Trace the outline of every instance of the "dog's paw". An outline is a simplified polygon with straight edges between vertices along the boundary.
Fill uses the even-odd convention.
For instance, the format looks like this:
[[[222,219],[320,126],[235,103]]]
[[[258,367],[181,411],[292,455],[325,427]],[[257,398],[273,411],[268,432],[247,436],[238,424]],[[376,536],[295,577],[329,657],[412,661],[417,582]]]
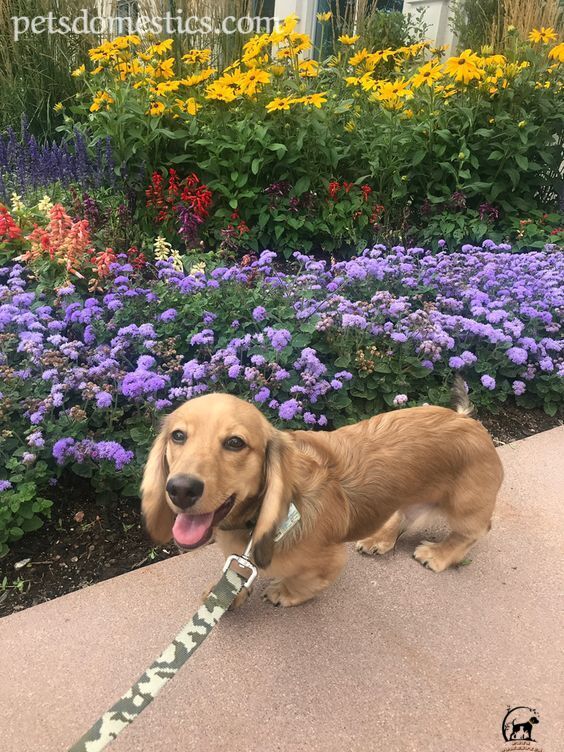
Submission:
[[[395,541],[383,540],[377,541],[372,538],[366,538],[368,539],[358,540],[355,547],[358,552],[368,555],[373,555],[375,554],[382,555],[387,553],[395,547]]]
[[[414,558],[427,568],[435,572],[441,572],[448,568],[449,564],[439,550],[440,544],[434,543],[427,541],[423,541],[415,550],[413,556]]]
[[[243,606],[246,602],[250,596],[252,592],[252,588],[244,588],[236,597],[230,606],[229,611],[235,610]]]
[[[277,606],[289,607],[298,605],[306,600],[302,597],[298,597],[292,594],[282,582],[275,582],[267,587],[262,596],[265,601],[269,601],[272,605]]]

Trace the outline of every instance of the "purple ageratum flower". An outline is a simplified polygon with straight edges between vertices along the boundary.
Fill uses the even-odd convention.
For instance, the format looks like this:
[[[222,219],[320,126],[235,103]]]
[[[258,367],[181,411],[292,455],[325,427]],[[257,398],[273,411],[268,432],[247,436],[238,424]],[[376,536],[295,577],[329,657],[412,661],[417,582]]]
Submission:
[[[303,422],[309,425],[312,425],[317,423],[317,419],[315,415],[313,413],[309,412],[305,412],[303,415]]]
[[[290,343],[292,339],[292,335],[288,330],[284,329],[277,330],[273,329],[268,330],[270,331],[265,331],[270,340],[272,347],[277,351],[281,351]]]
[[[463,351],[460,356],[463,361],[466,365],[471,365],[477,361],[477,356],[472,353],[473,352],[467,351]]]
[[[34,464],[37,458],[35,454],[27,452],[24,452],[22,456],[22,463],[25,465],[30,466]]]
[[[12,489],[12,484],[10,481],[6,480],[0,480],[0,492],[4,492],[8,490]]]
[[[214,334],[213,330],[209,329],[204,329],[202,332],[198,333],[191,338],[190,343],[192,346],[199,345],[209,345],[214,343]]]
[[[406,404],[408,401],[408,396],[405,394],[398,394],[394,397],[393,402],[394,406],[400,406]]]
[[[519,347],[511,347],[506,351],[506,355],[510,361],[518,365],[521,365],[526,363],[528,359],[528,355],[527,351],[523,348]]]
[[[167,323],[175,320],[177,316],[177,311],[173,308],[169,308],[162,313],[159,317],[159,320],[165,323]]]
[[[539,360],[539,365],[541,370],[547,372],[552,372],[554,369],[554,361],[549,357],[547,356]]]
[[[454,356],[449,359],[448,363],[450,368],[459,370],[465,367],[466,363],[462,357]]]
[[[514,380],[512,384],[512,389],[515,395],[517,396],[521,396],[526,390],[526,384],[522,381],[518,380]]]
[[[110,407],[112,403],[113,399],[111,394],[105,391],[100,391],[96,396],[96,401],[97,407],[102,409]]]
[[[292,420],[300,410],[300,405],[296,399],[289,399],[281,404],[278,410],[279,417],[284,420]]]
[[[326,416],[322,414],[318,417],[318,418],[317,422],[319,426],[326,426],[328,422]]]
[[[363,330],[367,328],[368,324],[365,317],[357,314],[344,313],[342,316],[342,324],[343,328],[355,328]]]
[[[267,314],[267,313],[266,309],[262,306],[258,306],[253,309],[252,316],[254,320],[258,322],[262,321],[266,318]]]
[[[75,444],[75,439],[70,437],[66,437],[57,441],[54,445],[52,451],[53,456],[56,460],[57,464],[62,465],[65,461],[67,457],[72,450]]]
[[[172,406],[172,402],[170,400],[166,399],[157,399],[155,402],[155,408],[160,411],[161,410],[167,409],[168,407]]]
[[[138,358],[137,363],[137,368],[147,370],[152,368],[156,364],[156,360],[151,356],[147,355],[143,355]]]
[[[45,444],[42,433],[41,431],[35,431],[30,434],[27,438],[27,442],[29,446],[36,448],[43,448]]]
[[[229,378],[233,379],[237,379],[240,375],[243,367],[237,364],[233,364],[235,365],[230,366],[228,370],[228,374]]]
[[[264,403],[270,396],[270,390],[266,387],[261,387],[255,395],[254,400],[259,403]]]
[[[489,390],[494,390],[496,387],[496,379],[487,374],[484,374],[481,378],[481,382],[484,387]]]

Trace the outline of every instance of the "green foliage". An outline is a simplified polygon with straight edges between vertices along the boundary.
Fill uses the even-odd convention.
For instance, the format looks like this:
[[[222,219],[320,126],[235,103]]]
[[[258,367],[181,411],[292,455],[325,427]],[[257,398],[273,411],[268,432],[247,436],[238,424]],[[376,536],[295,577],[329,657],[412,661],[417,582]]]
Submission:
[[[52,109],[59,102],[67,103],[77,92],[77,82],[70,74],[71,70],[87,60],[88,49],[97,41],[87,34],[33,33],[22,33],[19,39],[15,41],[13,17],[46,17],[50,11],[56,16],[63,15],[78,17],[84,7],[97,16],[95,3],[83,0],[65,0],[63,13],[59,3],[54,4],[48,0],[0,0],[0,130],[9,125],[18,127],[23,115],[29,120],[31,130],[41,136],[50,134],[63,118]]]
[[[499,15],[500,11],[500,0],[456,0],[451,5],[450,26],[455,35],[459,49],[478,49],[482,46],[491,43],[492,25]]]

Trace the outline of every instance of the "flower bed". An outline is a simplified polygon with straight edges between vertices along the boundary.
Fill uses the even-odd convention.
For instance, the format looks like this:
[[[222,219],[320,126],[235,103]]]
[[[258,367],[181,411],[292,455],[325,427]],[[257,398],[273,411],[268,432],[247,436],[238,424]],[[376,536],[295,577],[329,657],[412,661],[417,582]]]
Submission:
[[[508,237],[526,247],[520,221],[527,222],[527,242],[542,245],[553,231],[555,244],[564,238],[556,200],[562,189],[562,121],[564,44],[552,28],[530,36],[530,44],[511,34],[502,55],[486,48],[445,58],[445,51],[423,42],[376,50],[363,37],[343,35],[322,48],[319,61],[311,59],[313,44],[307,35],[295,32],[297,18],[292,16],[271,33],[253,37],[244,45],[240,59],[219,70],[210,49],[195,49],[176,57],[173,38],[149,45],[135,35],[116,38],[90,50],[91,64],[73,72],[84,87],[78,99],[66,103],[65,130],[74,137],[77,126],[86,130],[93,145],[110,137],[117,161],[137,173],[141,158],[150,172],[175,168],[183,178],[195,172],[214,197],[198,233],[211,248],[225,242],[241,250],[273,248],[290,256],[294,249],[352,254],[380,239],[404,237],[412,229],[414,238],[446,238],[451,247],[492,237],[499,241]],[[547,231],[532,235],[537,221]]]
[[[158,261],[152,275],[138,271],[123,255],[109,266],[106,292],[89,296],[69,283],[55,290],[32,277],[18,264],[1,269],[0,318],[2,399],[0,413],[5,472],[1,487],[0,548],[38,526],[49,507],[49,487],[67,470],[86,479],[107,500],[114,493],[136,496],[140,472],[158,415],[180,401],[211,390],[225,390],[254,401],[271,419],[286,427],[338,426],[395,406],[446,402],[453,369],[461,370],[470,387],[473,401],[490,409],[509,398],[524,406],[540,406],[553,415],[564,400],[564,363],[560,333],[564,303],[564,256],[545,252],[512,255],[509,248],[485,242],[482,248],[464,248],[462,253],[426,252],[422,249],[378,246],[347,262],[328,263],[295,253],[300,268],[295,274],[277,269],[275,255],[267,251],[238,265],[188,273],[176,269],[171,261]]]

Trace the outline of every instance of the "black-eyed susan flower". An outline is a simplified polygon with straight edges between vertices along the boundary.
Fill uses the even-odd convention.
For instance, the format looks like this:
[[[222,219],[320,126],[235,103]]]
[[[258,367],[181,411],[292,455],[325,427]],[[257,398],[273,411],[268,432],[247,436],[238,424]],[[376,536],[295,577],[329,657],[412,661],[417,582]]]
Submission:
[[[535,43],[539,43],[546,44],[557,39],[557,35],[555,31],[552,27],[540,27],[539,29],[535,28],[531,31],[528,38],[531,42]]]
[[[345,45],[350,46],[354,45],[358,40],[361,37],[358,35],[342,35],[338,37],[338,41]]]

